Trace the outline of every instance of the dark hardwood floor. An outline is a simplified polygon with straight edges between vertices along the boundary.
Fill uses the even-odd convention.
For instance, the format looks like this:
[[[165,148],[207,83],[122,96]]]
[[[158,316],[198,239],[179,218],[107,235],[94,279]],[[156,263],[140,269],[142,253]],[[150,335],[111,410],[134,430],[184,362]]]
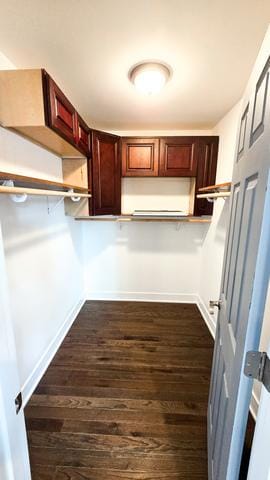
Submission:
[[[90,301],[85,304],[27,406],[25,410],[33,480],[207,480],[206,415],[213,346],[213,341],[196,306],[189,304],[180,304]]]

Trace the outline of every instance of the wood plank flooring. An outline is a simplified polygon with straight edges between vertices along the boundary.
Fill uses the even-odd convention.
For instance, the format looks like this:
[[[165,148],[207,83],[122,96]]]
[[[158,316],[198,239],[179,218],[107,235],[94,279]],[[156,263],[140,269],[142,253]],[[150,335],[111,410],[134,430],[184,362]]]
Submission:
[[[135,302],[86,302],[25,410],[32,475],[33,480],[207,480],[206,417],[208,394],[213,347],[213,342],[196,305]]]

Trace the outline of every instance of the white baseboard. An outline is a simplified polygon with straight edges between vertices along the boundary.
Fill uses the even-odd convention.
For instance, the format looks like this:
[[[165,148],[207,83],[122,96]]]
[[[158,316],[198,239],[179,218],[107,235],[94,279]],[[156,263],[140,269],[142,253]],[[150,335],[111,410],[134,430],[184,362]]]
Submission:
[[[215,336],[216,325],[215,323],[214,316],[211,315],[208,310],[205,304],[199,295],[197,295],[197,305],[204,320],[214,340]]]
[[[140,301],[174,303],[197,303],[197,294],[168,293],[156,292],[133,292],[111,291],[86,291],[86,300],[94,300],[127,301]]]
[[[78,303],[74,306],[65,319],[63,323],[50,343],[32,372],[27,379],[21,389],[22,396],[23,400],[23,407],[25,406],[30,398],[49,365],[60,346],[72,324],[76,318],[86,299],[80,299]]]

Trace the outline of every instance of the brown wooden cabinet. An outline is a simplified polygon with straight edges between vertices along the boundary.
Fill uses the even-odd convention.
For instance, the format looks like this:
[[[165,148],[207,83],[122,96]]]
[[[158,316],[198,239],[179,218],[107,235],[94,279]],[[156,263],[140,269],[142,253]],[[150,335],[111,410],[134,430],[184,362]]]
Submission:
[[[179,136],[179,137],[146,138],[126,137],[122,138],[122,176],[139,176],[192,177],[196,176],[199,153],[199,146],[198,137],[194,137],[190,136],[186,137]]]
[[[194,211],[194,215],[198,216],[205,215],[211,215],[213,212],[213,204],[206,199],[199,199],[195,196],[200,188],[215,184],[217,163],[219,137],[210,137],[198,137],[197,141],[199,146],[198,162],[196,178],[195,191]]]
[[[80,116],[71,103],[47,72],[43,69],[31,69],[27,70],[0,70],[0,122],[2,126],[9,128],[62,157],[80,158],[84,156],[90,156],[90,129]]]
[[[92,210],[94,215],[99,215],[112,214],[117,215],[121,213],[121,176],[120,153],[120,137],[106,133],[97,131],[93,131],[92,136],[92,175],[93,195]]]
[[[196,176],[198,153],[198,144],[195,137],[166,137],[160,139],[160,151],[159,172],[159,176],[176,177],[185,177]]]
[[[77,120],[77,135],[76,142],[81,151],[84,152],[87,157],[91,156],[90,155],[91,149],[91,130],[77,112],[76,116]]]
[[[64,138],[75,145],[77,141],[77,125],[76,110],[51,77],[43,70],[43,76],[46,83],[44,95],[46,96],[45,101],[46,121],[49,127],[51,128]]]
[[[122,176],[132,176],[136,177],[141,176],[178,177],[193,177],[191,192],[191,205],[190,210],[195,216],[207,215],[211,215],[213,211],[213,204],[208,202],[207,199],[197,199],[196,195],[200,187],[201,188],[215,183],[218,148],[218,137],[207,136],[203,137],[195,136],[180,136],[174,137],[147,138],[127,137],[122,138]]]
[[[156,138],[124,138],[122,140],[122,176],[137,176],[135,177],[144,176],[158,176],[159,162],[159,140]]]
[[[82,118],[61,90],[47,72],[43,70],[44,101],[45,109],[45,117],[47,125],[52,129],[57,132],[60,136],[74,145],[86,156],[90,156],[90,129]]]

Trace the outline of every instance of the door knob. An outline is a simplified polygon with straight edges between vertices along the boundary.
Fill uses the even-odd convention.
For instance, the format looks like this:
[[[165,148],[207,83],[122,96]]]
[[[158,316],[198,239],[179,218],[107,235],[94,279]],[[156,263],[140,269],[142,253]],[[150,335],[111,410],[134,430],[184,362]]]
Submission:
[[[220,310],[222,304],[221,300],[213,301],[215,300],[210,300],[209,303],[209,310],[210,314],[214,315],[214,308],[216,307]]]

